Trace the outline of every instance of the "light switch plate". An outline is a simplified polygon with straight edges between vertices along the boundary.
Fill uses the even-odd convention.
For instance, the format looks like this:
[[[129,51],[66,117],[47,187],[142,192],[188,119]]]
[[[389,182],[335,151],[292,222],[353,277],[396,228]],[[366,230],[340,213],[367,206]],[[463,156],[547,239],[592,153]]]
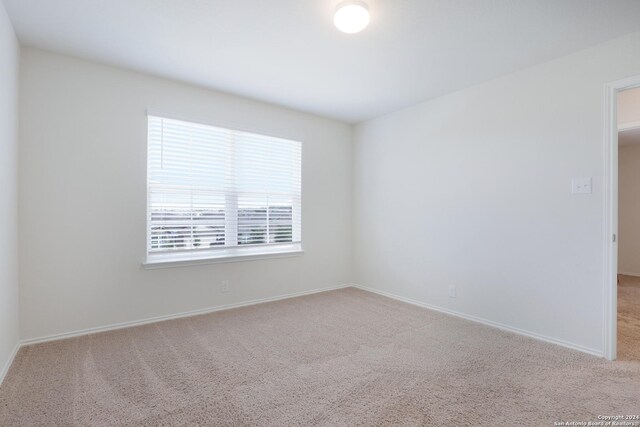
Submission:
[[[592,177],[581,177],[579,178],[573,178],[572,183],[572,194],[592,194]]]

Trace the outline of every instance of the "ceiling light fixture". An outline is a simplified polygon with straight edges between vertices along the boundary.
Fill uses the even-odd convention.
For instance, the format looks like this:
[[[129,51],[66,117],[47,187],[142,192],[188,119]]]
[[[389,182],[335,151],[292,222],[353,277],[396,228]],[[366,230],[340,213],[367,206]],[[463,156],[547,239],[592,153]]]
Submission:
[[[339,3],[334,16],[334,25],[341,31],[349,34],[358,33],[368,26],[370,19],[369,13],[367,5],[364,1],[350,0]]]

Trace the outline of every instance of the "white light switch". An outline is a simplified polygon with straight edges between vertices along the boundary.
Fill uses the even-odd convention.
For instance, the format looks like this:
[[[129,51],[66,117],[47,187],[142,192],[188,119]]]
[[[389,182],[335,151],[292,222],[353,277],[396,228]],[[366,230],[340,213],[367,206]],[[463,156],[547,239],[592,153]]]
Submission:
[[[582,177],[580,178],[573,178],[572,183],[572,194],[592,194],[592,181],[591,177]]]

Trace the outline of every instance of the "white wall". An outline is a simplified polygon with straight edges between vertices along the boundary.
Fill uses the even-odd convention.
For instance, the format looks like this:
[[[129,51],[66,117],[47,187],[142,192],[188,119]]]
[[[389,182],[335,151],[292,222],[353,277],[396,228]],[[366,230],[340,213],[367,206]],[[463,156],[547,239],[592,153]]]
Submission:
[[[18,322],[19,318],[18,289],[18,242],[17,237],[18,219],[17,215],[18,141],[17,129],[18,125],[18,83],[19,49],[18,43],[3,5],[0,0],[0,237],[0,382],[5,372],[6,365],[18,342],[19,336]]]
[[[100,326],[348,283],[351,279],[351,127],[341,123],[183,84],[32,49],[22,49],[20,128],[21,134],[19,202],[20,212],[21,335],[26,339]],[[141,266],[145,252],[146,168],[146,108],[151,108],[209,121],[214,124],[303,141],[303,240],[305,255],[298,257],[145,271]],[[218,291],[221,280],[231,280],[231,292],[223,294]]]
[[[640,276],[640,144],[636,145],[620,145],[619,150],[619,227],[618,264],[618,272]]]
[[[604,83],[640,73],[640,32],[358,125],[355,131],[354,214],[354,254],[356,283],[456,312],[502,324],[599,353],[603,350],[603,253]],[[572,177],[593,176],[593,195],[570,195]],[[457,298],[447,298],[448,286],[457,286]]]

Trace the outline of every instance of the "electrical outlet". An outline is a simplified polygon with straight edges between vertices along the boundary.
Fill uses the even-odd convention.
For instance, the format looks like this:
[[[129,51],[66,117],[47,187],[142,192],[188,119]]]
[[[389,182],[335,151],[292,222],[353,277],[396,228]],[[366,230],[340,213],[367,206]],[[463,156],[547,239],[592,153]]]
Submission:
[[[224,293],[228,293],[229,291],[229,285],[230,285],[228,280],[224,280],[221,282],[220,291],[220,292]]]
[[[456,298],[456,287],[454,286],[450,286],[449,289],[449,297],[452,298]]]

